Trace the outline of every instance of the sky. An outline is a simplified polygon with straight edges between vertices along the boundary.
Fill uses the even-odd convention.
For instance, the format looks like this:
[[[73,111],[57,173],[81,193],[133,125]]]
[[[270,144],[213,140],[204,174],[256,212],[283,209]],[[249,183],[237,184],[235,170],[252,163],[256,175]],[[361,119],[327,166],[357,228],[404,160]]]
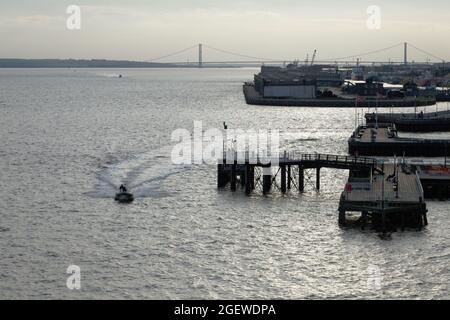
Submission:
[[[126,1],[108,0],[19,0],[11,1],[0,0],[0,58],[36,58],[113,59],[146,61],[202,43],[207,46],[252,56],[284,60],[303,59],[317,48],[317,59],[332,59],[388,47],[406,41],[442,59],[450,60],[450,18],[450,0],[370,0],[351,0],[345,1],[321,0],[221,0],[130,0]],[[386,51],[366,56],[367,60],[401,61],[403,53],[401,46]],[[70,5],[78,5],[81,11],[80,30],[68,30],[66,22],[70,15],[65,12]],[[205,47],[204,61],[240,60],[240,59]],[[172,57],[157,61],[197,61],[197,53],[195,48]],[[410,60],[426,61],[430,56],[410,47]],[[373,4],[380,9],[379,28],[373,28],[374,14],[366,12]]]

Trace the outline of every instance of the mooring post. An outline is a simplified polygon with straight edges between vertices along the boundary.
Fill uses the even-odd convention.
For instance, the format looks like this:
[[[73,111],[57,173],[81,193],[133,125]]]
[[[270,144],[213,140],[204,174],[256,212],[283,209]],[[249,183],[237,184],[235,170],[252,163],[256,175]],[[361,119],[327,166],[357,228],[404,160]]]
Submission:
[[[251,170],[250,165],[246,165],[245,168],[245,191],[246,195],[248,195],[250,194],[252,189],[251,186]]]
[[[287,178],[287,187],[289,191],[291,188],[291,165],[288,165]]]
[[[317,167],[316,172],[316,189],[319,190],[320,190],[320,167]]]
[[[302,166],[300,164],[299,169],[299,190],[300,192],[304,192],[304,170]]]
[[[231,189],[232,191],[236,191],[236,164],[234,163],[231,168]]]
[[[267,174],[266,173],[268,172],[265,172],[266,170],[270,172],[270,167],[268,168],[263,168],[263,194],[270,192],[272,183],[272,177],[271,173]]]
[[[282,193],[286,193],[286,167],[287,166],[283,165],[281,167],[281,189]]]

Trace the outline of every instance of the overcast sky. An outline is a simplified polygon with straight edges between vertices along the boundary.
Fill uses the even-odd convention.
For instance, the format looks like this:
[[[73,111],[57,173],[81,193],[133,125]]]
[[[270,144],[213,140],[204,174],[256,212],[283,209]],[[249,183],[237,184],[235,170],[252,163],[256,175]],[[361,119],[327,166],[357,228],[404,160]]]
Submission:
[[[377,0],[323,1],[283,0],[132,0],[124,1],[112,0],[72,1],[58,0],[0,0],[0,58],[94,58],[148,60],[185,48],[200,42],[210,46],[253,56],[282,59],[304,59],[306,54],[318,50],[318,59],[340,57],[390,46],[405,41],[409,42],[440,57],[450,60],[450,0]],[[78,5],[81,9],[81,30],[68,30],[66,26],[67,15],[66,10],[69,5]],[[372,4],[381,8],[381,29],[371,29],[367,28],[367,9]],[[402,60],[402,48],[396,48],[383,53],[373,55],[367,58]],[[235,58],[205,48],[204,60],[235,60]],[[172,58],[178,61],[197,60],[195,49]],[[427,56],[411,49],[411,59],[424,61]]]

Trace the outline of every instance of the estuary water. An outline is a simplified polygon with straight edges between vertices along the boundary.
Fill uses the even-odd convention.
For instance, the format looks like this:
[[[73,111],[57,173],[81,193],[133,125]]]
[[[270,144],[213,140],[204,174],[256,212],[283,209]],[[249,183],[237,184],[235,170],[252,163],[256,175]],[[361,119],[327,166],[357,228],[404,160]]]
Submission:
[[[245,104],[241,83],[253,79],[254,69],[0,69],[0,298],[51,299],[197,299],[272,298],[299,299],[412,298],[439,299],[450,298],[449,246],[450,202],[428,201],[428,226],[424,231],[394,232],[389,240],[383,240],[375,232],[339,228],[337,222],[337,206],[348,172],[328,169],[322,170],[322,188],[318,193],[310,183],[302,195],[293,190],[283,197],[277,192],[265,197],[258,191],[247,198],[243,192],[217,191],[216,186],[216,167],[208,164],[176,165],[171,162],[172,132],[181,128],[193,132],[194,121],[202,121],[203,129],[221,128],[224,120],[231,129],[280,129],[282,148],[293,151],[347,154],[347,141],[355,126],[355,110],[249,106]],[[126,183],[137,198],[131,205],[121,205],[114,202],[114,194],[121,183]],[[81,289],[67,288],[67,268],[72,265],[79,266]]]

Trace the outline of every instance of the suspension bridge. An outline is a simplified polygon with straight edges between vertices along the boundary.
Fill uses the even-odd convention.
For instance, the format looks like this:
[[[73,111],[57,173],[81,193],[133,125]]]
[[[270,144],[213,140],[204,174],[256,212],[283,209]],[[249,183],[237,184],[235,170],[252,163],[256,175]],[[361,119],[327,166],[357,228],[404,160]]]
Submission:
[[[206,65],[238,65],[282,64],[293,61],[300,61],[292,58],[271,58],[254,56],[222,49],[205,44],[200,43],[152,59],[146,60],[146,62],[163,62],[167,64],[182,65],[192,65],[201,68]],[[357,63],[362,64],[386,64],[399,65],[418,64],[441,63],[445,64],[445,59],[407,42],[402,42],[394,45],[382,48],[350,55],[338,57],[321,59],[315,59],[316,49],[310,63],[307,56],[305,63],[309,65],[318,64],[348,65]],[[403,56],[402,61],[396,61],[389,58],[387,61],[377,60],[370,60],[372,55],[390,52],[392,55]],[[218,59],[216,60],[206,60],[207,54],[213,52],[215,55],[220,54],[230,58],[227,60]],[[423,61],[409,59],[409,53],[413,50],[416,57],[424,58]],[[180,57],[192,56],[193,53],[198,56],[192,62],[188,59],[180,61]]]

